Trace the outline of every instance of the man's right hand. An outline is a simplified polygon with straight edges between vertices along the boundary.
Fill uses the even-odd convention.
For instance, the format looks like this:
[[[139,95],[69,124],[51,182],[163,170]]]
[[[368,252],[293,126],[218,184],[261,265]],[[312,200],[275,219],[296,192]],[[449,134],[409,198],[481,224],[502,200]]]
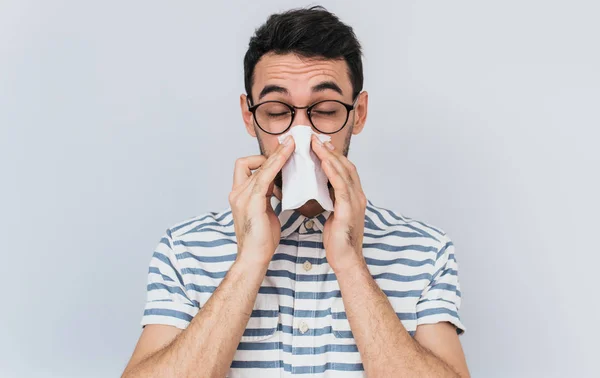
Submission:
[[[131,359],[122,377],[163,377],[196,376],[200,370],[203,376],[225,377],[229,369],[251,314],[262,281],[269,263],[280,241],[280,222],[273,210],[270,200],[274,187],[273,180],[291,155],[295,147],[293,140],[290,136],[287,145],[282,143],[268,159],[261,155],[242,158],[236,161],[233,188],[229,197],[238,245],[237,260],[214,292],[183,331],[172,326],[149,323],[144,329]]]
[[[229,196],[229,200],[233,215],[234,225],[238,246],[238,254],[237,261],[245,261],[267,267],[280,241],[281,225],[271,205],[270,199],[274,188],[274,179],[294,151],[295,145],[292,137],[288,136],[272,155],[268,159],[261,155],[250,156],[238,159],[235,164],[234,177],[232,190]]]

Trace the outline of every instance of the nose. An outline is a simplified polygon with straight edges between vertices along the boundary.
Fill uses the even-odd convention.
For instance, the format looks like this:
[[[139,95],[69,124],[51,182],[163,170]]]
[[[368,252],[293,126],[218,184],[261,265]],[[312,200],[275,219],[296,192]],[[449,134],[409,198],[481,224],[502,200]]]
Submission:
[[[308,116],[306,108],[299,108],[295,109],[295,116],[292,124],[291,127],[298,126],[298,125],[311,126],[311,123]]]

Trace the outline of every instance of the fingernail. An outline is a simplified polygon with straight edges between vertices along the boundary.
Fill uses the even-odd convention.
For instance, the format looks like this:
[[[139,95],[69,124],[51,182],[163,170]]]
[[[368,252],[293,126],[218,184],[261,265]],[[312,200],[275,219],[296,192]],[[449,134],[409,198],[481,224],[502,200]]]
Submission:
[[[330,150],[334,150],[334,146],[333,145],[331,142],[328,141],[324,143],[326,147]]]
[[[284,140],[284,144],[285,146],[289,146],[291,143],[292,139],[291,135],[288,135]]]

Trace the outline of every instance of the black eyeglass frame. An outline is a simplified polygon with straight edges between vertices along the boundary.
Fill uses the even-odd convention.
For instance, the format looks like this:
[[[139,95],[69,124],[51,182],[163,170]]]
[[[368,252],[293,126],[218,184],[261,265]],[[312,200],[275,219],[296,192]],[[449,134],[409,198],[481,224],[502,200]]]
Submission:
[[[334,134],[342,130],[346,125],[351,111],[355,109],[356,104],[360,94],[358,94],[352,104],[347,104],[341,101],[335,100],[322,100],[308,106],[299,107],[288,104],[284,102],[275,100],[265,101],[255,105],[251,106],[249,97],[247,97],[248,110],[252,113],[254,119],[259,128],[264,132],[271,135],[281,135],[288,131],[292,125],[296,114],[296,110],[306,109],[308,118],[313,128],[324,134]],[[336,102],[344,106],[347,111],[346,119],[342,126],[338,130],[331,132],[324,132],[314,125],[311,115],[311,110],[316,106],[324,102]],[[266,103],[278,103],[287,107],[291,112],[291,117],[290,124],[282,132],[274,133],[264,130],[260,125],[256,117],[256,108]]]

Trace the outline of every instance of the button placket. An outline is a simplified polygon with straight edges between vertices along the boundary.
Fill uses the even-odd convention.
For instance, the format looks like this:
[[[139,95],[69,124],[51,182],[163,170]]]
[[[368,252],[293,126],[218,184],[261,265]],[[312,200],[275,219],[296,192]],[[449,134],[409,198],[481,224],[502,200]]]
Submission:
[[[313,307],[311,308],[312,312],[311,320],[313,329],[317,329],[323,325],[316,316],[317,310],[319,308],[319,304],[317,304],[323,300],[318,299],[318,293],[324,291],[323,285],[325,280],[321,278],[325,272],[327,264],[315,264],[317,265],[310,264],[310,273],[313,277],[312,281],[308,281],[310,288],[309,290],[314,293]],[[317,247],[310,247],[310,254],[313,258],[320,259],[325,257],[325,251]],[[322,243],[322,233],[313,233],[310,238],[312,242]],[[317,345],[317,336],[311,337],[311,347],[314,349]],[[311,367],[311,375],[315,375],[314,367]],[[310,225],[316,229],[316,225]],[[312,333],[316,335],[316,332]]]
[[[296,272],[296,279],[294,283],[295,296],[294,305],[294,314],[295,314],[300,310],[304,310],[306,305],[305,299],[301,299],[299,293],[309,291],[305,282],[297,277],[306,273],[307,262],[311,263],[307,259],[309,252],[302,242],[306,242],[307,236],[300,226],[298,232],[297,247],[295,268]],[[311,329],[306,317],[297,317],[294,315],[293,323],[292,350],[291,363],[292,373],[296,368],[305,365],[305,355],[297,353],[298,348],[304,348],[307,336],[306,334]]]
[[[296,295],[295,310],[301,310],[305,315],[294,319],[295,328],[294,332],[293,353],[298,347],[307,348],[314,348],[315,344],[314,328],[316,327],[315,318],[317,307],[319,305],[316,293],[320,290],[318,283],[318,277],[315,276],[317,265],[313,265],[314,259],[321,257],[321,251],[314,247],[314,242],[322,241],[318,234],[312,233],[313,234],[300,233],[298,237],[298,247],[296,263],[296,278],[295,287]],[[292,370],[296,367],[306,365],[307,356],[294,354]],[[299,298],[298,293],[304,293]],[[312,296],[306,294],[314,293]]]

